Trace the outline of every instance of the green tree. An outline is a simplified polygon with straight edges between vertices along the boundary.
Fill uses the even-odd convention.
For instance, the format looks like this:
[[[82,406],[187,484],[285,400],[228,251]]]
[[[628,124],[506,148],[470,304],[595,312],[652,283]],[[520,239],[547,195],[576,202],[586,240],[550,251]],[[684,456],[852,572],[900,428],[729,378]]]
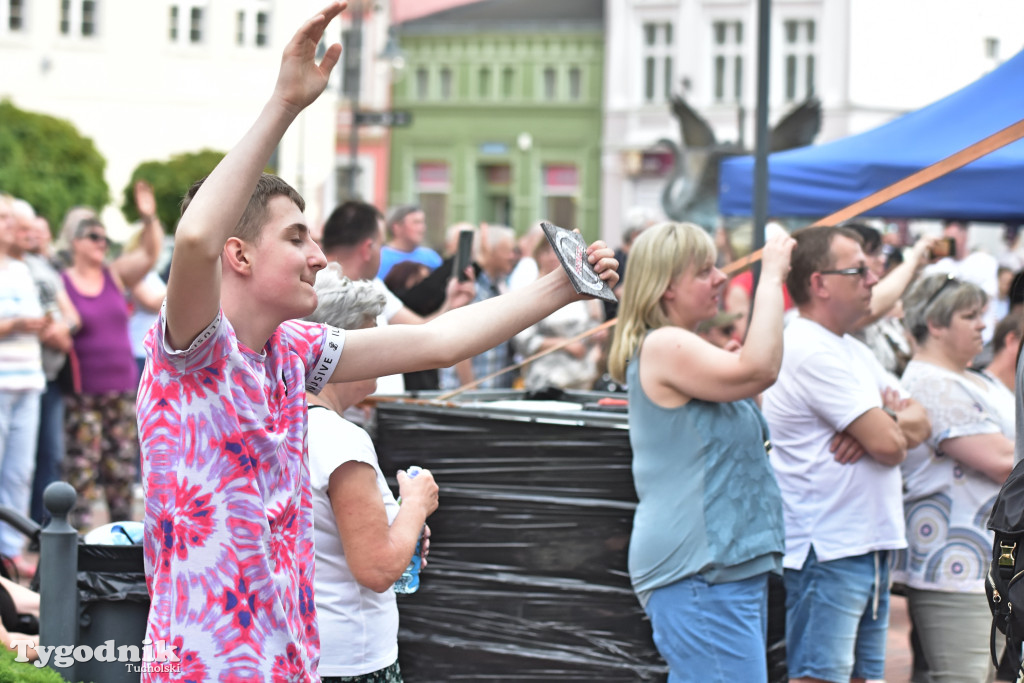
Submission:
[[[166,161],[146,161],[137,166],[123,192],[122,212],[130,222],[139,218],[134,202],[133,185],[138,180],[145,180],[152,186],[157,204],[157,214],[166,231],[173,232],[179,218],[181,201],[187,191],[195,181],[208,175],[226,154],[222,152],[207,149],[196,152],[177,154]]]
[[[110,202],[110,192],[104,177],[106,162],[90,138],[83,137],[70,122],[47,115],[21,110],[5,99],[0,102],[0,191],[25,199],[57,230],[66,212],[74,206],[85,205],[100,210]]]

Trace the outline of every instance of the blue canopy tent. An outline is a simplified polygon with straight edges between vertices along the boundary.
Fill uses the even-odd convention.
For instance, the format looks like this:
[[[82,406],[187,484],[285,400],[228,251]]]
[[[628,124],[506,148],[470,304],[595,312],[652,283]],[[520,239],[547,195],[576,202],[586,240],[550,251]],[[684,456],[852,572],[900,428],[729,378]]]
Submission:
[[[944,158],[1024,118],[1024,50],[994,70],[964,88],[920,110],[914,111],[872,130],[818,146],[805,147],[769,155],[769,215],[773,217],[823,217]],[[1024,139],[1006,146],[966,166],[869,211],[867,215],[883,217],[925,218],[1004,222],[1024,222]],[[748,215],[752,214],[754,157],[744,156],[721,162],[719,208],[722,215]]]

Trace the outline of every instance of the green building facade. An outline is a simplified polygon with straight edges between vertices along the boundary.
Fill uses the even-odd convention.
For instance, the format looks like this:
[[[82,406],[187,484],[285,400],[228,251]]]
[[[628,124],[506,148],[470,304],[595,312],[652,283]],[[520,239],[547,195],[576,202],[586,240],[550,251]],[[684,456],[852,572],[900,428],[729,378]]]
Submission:
[[[510,225],[521,235],[538,219],[580,230],[589,241],[600,234],[600,158],[604,47],[603,0],[487,0],[401,24],[398,29],[407,64],[403,78],[394,84],[392,108],[412,112],[412,125],[391,130],[389,204],[420,203],[427,214],[428,242],[440,250],[447,226],[462,221]]]

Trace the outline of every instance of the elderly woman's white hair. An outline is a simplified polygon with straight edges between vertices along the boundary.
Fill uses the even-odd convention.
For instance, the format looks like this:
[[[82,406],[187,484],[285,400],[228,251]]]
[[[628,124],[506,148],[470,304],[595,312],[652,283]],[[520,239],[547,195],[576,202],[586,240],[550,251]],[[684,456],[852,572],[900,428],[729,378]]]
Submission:
[[[333,262],[316,274],[315,288],[318,298],[318,303],[315,311],[305,318],[308,321],[322,323],[343,329],[359,329],[376,319],[383,311],[386,301],[384,294],[377,289],[372,282],[367,280],[353,281],[343,275],[339,264]]]
[[[474,240],[474,257],[479,261],[483,260],[483,255],[487,252],[494,249],[504,241],[508,239],[514,246],[516,238],[516,233],[511,227],[502,225],[488,225],[478,231],[477,236]]]

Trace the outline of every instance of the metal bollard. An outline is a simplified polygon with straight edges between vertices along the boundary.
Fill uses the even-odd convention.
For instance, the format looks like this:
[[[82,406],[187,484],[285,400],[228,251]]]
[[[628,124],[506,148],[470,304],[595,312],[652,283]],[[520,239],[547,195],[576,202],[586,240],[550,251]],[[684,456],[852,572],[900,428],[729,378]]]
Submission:
[[[50,484],[44,491],[44,505],[52,517],[40,533],[40,644],[45,646],[68,645],[75,646],[78,636],[78,593],[77,584],[78,562],[78,532],[68,523],[68,515],[76,501],[76,493],[73,487],[65,482],[59,481]],[[76,680],[73,665],[60,670],[61,675],[68,681]]]

